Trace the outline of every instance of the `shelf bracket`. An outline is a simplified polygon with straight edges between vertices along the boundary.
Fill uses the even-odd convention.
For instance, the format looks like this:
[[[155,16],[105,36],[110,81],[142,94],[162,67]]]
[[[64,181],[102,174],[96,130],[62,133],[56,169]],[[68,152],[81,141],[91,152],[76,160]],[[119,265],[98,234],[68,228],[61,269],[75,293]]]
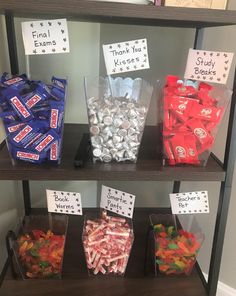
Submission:
[[[217,214],[216,223],[213,241],[209,274],[208,283],[208,296],[214,296],[216,295],[218,279],[219,275],[222,255],[224,240],[225,232],[230,201],[233,181],[234,170],[235,166],[236,150],[236,92],[236,69],[235,71],[234,81],[234,85],[233,89],[234,91],[231,103],[230,114],[227,138],[226,145],[224,161],[224,168],[226,171],[226,177],[225,182],[221,183],[220,195]]]
[[[11,12],[6,10],[5,15],[6,31],[8,44],[9,58],[10,62],[11,72],[12,75],[19,74],[19,67],[17,53],[16,37],[15,34],[14,18]]]
[[[29,181],[27,180],[23,180],[22,182],[23,196],[24,200],[25,214],[26,216],[30,215],[32,207],[31,209],[30,189]]]

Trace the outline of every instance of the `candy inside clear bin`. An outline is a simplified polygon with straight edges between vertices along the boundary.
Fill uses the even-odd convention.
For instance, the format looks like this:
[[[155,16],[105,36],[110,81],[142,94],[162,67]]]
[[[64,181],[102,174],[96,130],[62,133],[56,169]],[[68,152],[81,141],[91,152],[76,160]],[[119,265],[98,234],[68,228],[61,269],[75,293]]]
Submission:
[[[224,86],[189,80],[182,80],[177,76],[167,76],[165,86],[161,98],[162,111],[163,141],[163,165],[196,165],[205,166],[215,143],[216,137],[223,117],[232,95],[232,91]]]
[[[11,238],[12,242],[11,241],[12,246],[15,270],[16,275],[20,278],[25,279],[42,279],[51,278],[60,279],[62,276],[62,270],[66,238],[68,223],[68,217],[65,215],[38,215],[26,216],[23,222],[20,226],[17,237]]]
[[[24,161],[39,164],[45,162],[49,162],[53,164],[59,164],[61,160],[62,143],[63,137],[65,105],[66,98],[67,80],[53,76],[50,84],[46,84],[41,81],[37,81],[29,80],[25,74],[16,76],[5,73],[1,76],[0,91],[0,117],[4,126],[6,135],[6,141],[13,165],[18,161]]]
[[[118,161],[116,162],[127,161],[136,162],[138,154],[150,102],[152,95],[153,87],[147,82],[141,78],[134,79],[117,77],[118,78],[106,77],[85,77],[85,94],[87,105],[88,117],[89,123],[93,157],[94,162],[99,161],[105,162]]]
[[[205,237],[194,215],[179,215],[177,221],[177,216],[169,214],[152,214],[150,217],[150,222],[152,226],[155,246],[155,274],[174,275],[190,275],[197,259],[197,256],[202,245]]]
[[[124,276],[128,262],[134,238],[132,220],[128,218],[117,216],[109,216],[106,211],[102,212],[100,217],[96,217],[91,215],[86,215],[85,218],[82,238],[88,271],[89,275],[105,275]]]

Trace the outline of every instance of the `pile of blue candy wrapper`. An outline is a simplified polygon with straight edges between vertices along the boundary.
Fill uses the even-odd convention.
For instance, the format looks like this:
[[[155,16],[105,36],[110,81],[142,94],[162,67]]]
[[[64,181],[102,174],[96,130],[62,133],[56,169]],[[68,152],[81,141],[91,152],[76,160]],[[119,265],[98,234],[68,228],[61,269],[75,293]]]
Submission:
[[[0,117],[4,124],[9,151],[13,160],[21,160],[35,163],[50,162],[60,164],[65,106],[65,101],[67,81],[63,79],[52,77],[50,85],[46,84],[41,81],[30,81],[25,74],[17,76],[12,76],[6,73],[1,76],[0,85]]]

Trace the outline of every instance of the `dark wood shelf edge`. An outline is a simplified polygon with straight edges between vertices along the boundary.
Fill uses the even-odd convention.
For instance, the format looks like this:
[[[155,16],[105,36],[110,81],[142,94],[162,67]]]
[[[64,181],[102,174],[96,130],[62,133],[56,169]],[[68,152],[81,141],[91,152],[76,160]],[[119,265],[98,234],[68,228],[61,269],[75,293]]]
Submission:
[[[43,0],[39,1],[29,0],[12,0],[10,1],[0,0],[0,10],[3,14],[7,10],[12,12],[14,16],[27,17],[34,17],[38,18],[44,16],[66,17],[70,19],[75,20],[98,22],[139,25],[149,25],[186,27],[190,27],[194,28],[199,27],[209,27],[231,25],[236,24],[236,12],[229,10],[204,9],[194,8],[166,7],[157,7],[149,5],[141,5],[125,3],[104,2],[88,1],[68,0],[65,6],[63,0],[51,1],[53,0]]]
[[[0,149],[0,179],[3,180],[76,180],[101,180],[136,181],[140,180],[147,181],[224,181],[226,175],[221,165],[212,157],[210,157],[206,166],[182,166],[170,167],[161,165],[160,154],[159,150],[158,137],[152,137],[157,131],[155,126],[149,126],[145,127],[144,134],[137,163],[98,163],[94,164],[91,159],[87,160],[83,168],[74,168],[74,158],[81,139],[84,132],[88,131],[88,126],[83,124],[65,124],[65,129],[62,153],[62,162],[60,166],[40,165],[36,165],[28,163],[20,162],[13,166],[8,153],[6,145]]]

